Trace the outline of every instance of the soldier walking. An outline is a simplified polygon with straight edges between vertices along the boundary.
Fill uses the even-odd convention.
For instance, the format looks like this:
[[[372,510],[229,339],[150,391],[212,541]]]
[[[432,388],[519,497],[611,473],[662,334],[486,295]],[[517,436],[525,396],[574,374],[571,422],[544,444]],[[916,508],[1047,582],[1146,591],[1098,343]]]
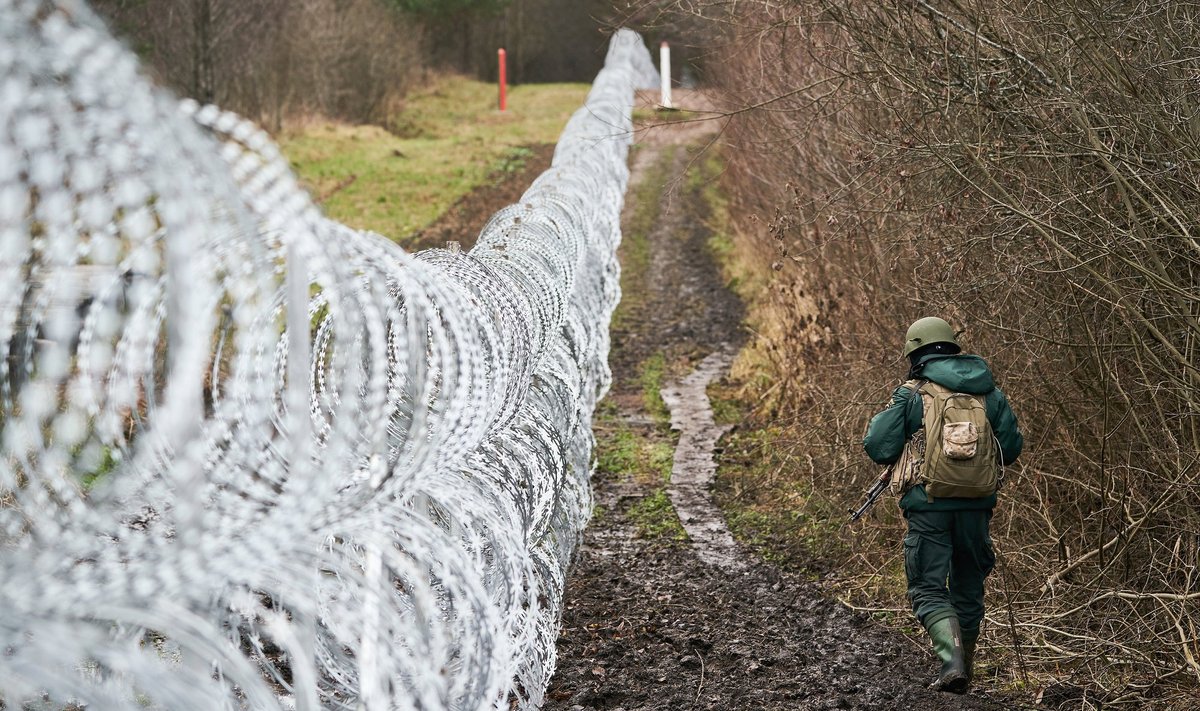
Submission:
[[[942,668],[931,688],[965,694],[971,681],[974,652],[984,614],[984,583],[996,560],[988,528],[1005,466],[1015,462],[1024,444],[1014,415],[985,361],[977,355],[962,354],[955,332],[945,320],[927,316],[909,327],[903,351],[911,363],[906,381],[893,392],[890,405],[871,420],[863,443],[867,454],[875,463],[894,466],[892,477],[908,527],[903,543],[908,594],[915,614],[928,633]]]

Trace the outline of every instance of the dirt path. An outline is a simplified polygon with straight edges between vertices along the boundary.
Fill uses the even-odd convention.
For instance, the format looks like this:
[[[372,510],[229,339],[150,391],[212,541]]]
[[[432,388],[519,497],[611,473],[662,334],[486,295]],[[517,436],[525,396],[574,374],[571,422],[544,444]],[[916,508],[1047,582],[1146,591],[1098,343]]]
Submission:
[[[703,142],[705,136],[691,125],[675,132],[661,130],[636,153],[621,259],[640,279],[626,286],[627,305],[614,324],[612,361],[615,383],[602,426],[671,445],[674,439],[648,390],[646,363],[664,362],[669,385],[663,394],[681,431],[671,482],[667,485],[689,536],[648,535],[644,519],[646,503],[663,492],[663,483],[621,471],[602,454],[594,485],[598,509],[569,577],[557,665],[545,708],[551,711],[662,709],[1008,709],[981,696],[953,697],[924,688],[934,669],[929,654],[823,595],[798,575],[783,572],[743,551],[729,536],[710,497],[705,477],[711,475],[712,448],[721,431],[713,422],[703,385],[727,366],[729,349],[740,343],[741,304],[724,287],[706,245],[709,236],[700,188],[681,178],[690,156],[678,146]],[[635,239],[645,229],[645,245]]]

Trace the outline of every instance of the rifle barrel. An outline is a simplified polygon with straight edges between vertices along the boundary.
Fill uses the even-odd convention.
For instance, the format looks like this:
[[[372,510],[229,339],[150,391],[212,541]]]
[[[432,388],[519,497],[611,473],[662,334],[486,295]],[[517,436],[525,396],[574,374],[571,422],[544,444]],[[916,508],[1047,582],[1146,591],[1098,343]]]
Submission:
[[[850,521],[853,522],[858,520],[874,505],[885,490],[890,480],[891,467],[884,474],[867,492],[867,499],[857,510],[853,510]]]

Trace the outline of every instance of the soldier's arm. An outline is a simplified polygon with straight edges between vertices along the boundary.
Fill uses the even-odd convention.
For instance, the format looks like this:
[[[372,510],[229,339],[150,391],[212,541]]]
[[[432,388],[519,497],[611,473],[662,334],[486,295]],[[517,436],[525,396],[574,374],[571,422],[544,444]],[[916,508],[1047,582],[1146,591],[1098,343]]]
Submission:
[[[992,394],[994,414],[991,418],[992,426],[1002,452],[1002,463],[1006,466],[1015,462],[1023,450],[1023,437],[1019,429],[1016,417],[1011,408],[1005,395],[997,388]]]
[[[913,392],[908,386],[902,385],[893,392],[891,403],[887,408],[873,417],[869,424],[863,443],[867,455],[877,464],[886,465],[891,464],[898,460],[911,433],[910,426],[910,406],[913,400]]]

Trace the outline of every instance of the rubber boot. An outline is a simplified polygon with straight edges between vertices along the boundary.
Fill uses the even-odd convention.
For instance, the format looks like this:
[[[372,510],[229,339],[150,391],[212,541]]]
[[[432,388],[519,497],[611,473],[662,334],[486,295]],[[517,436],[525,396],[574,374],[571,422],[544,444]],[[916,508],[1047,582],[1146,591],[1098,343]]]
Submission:
[[[975,630],[962,630],[964,672],[966,680],[966,685],[963,692],[969,687],[973,679],[973,666],[979,632],[978,628]]]
[[[952,616],[940,620],[929,626],[927,630],[931,638],[936,656],[942,661],[939,677],[929,686],[938,690],[956,693],[965,693],[968,681],[964,663],[964,650],[962,636],[957,618]]]

